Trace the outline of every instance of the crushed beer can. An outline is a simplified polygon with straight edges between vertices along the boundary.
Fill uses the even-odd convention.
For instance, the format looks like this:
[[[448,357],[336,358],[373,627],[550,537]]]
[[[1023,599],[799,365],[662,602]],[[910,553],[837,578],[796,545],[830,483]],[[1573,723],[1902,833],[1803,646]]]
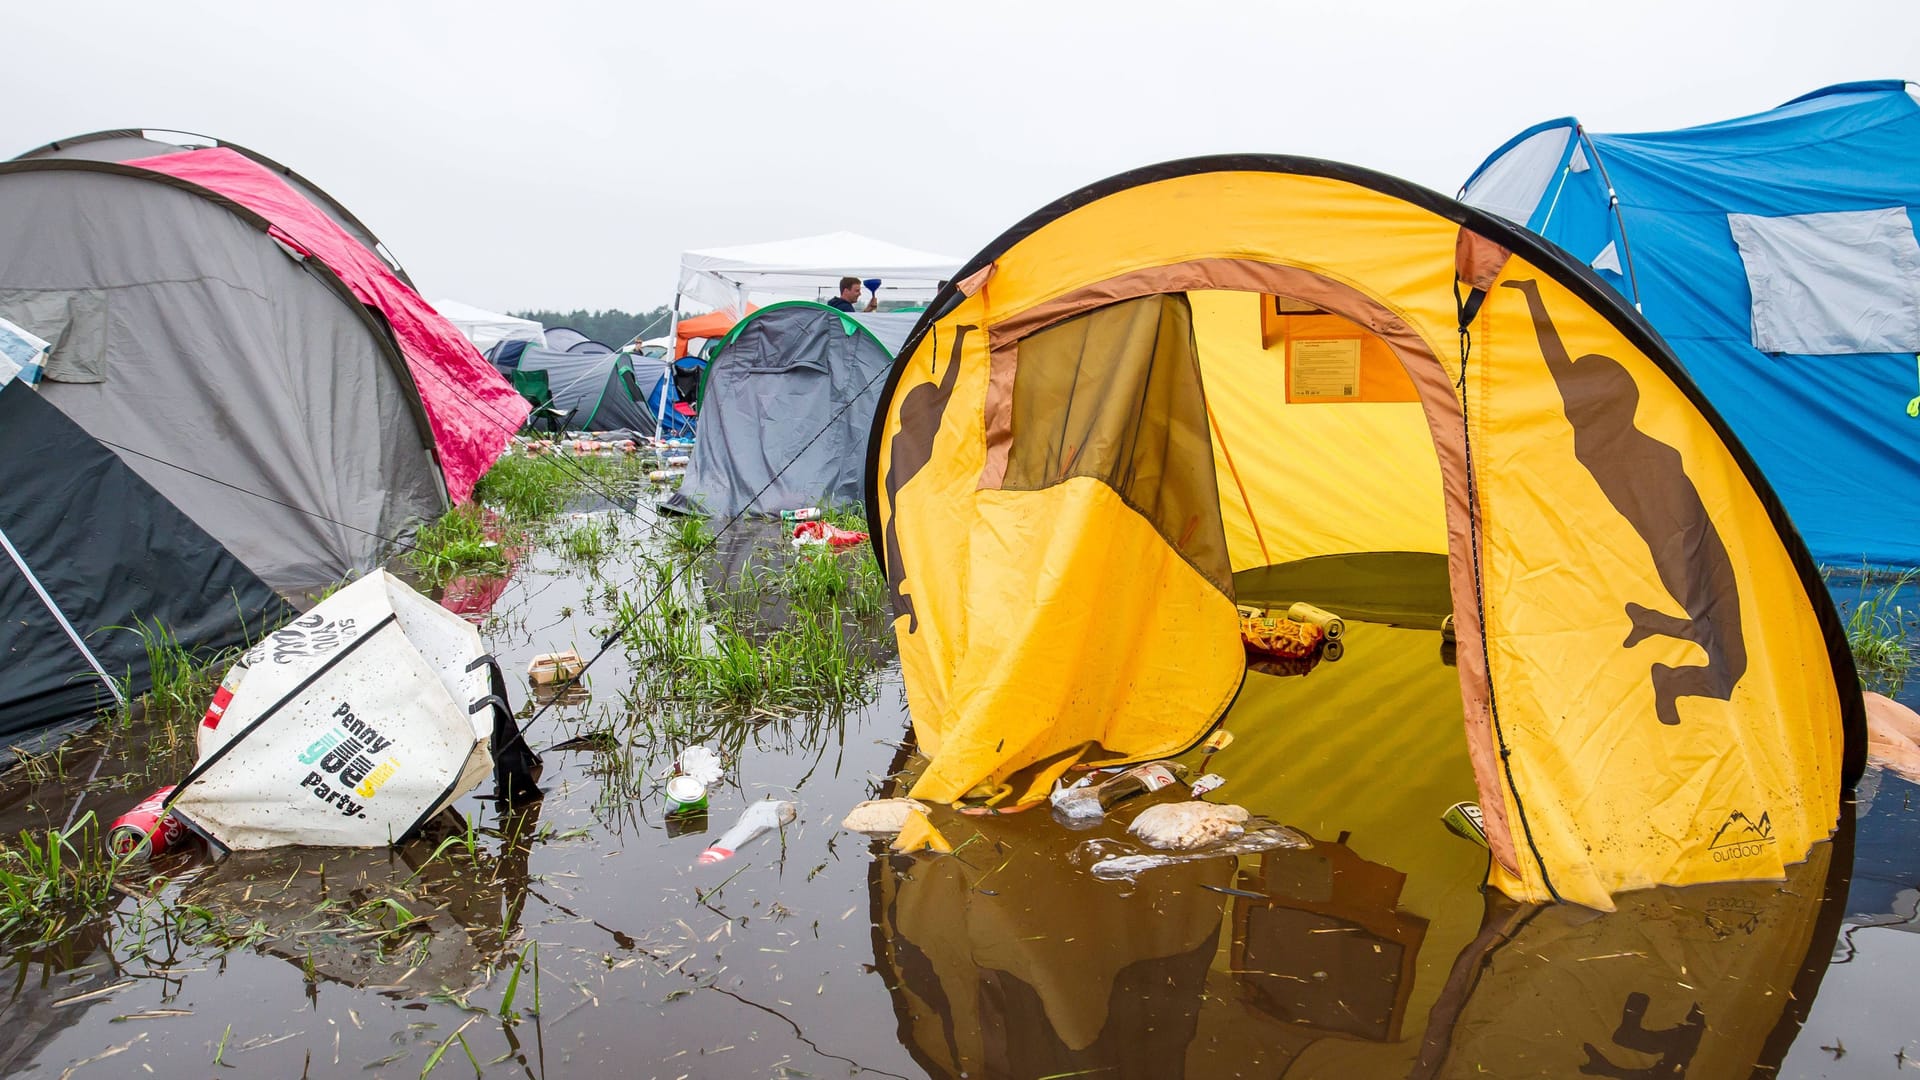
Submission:
[[[181,820],[164,809],[167,798],[176,788],[169,784],[155,792],[113,822],[110,828],[108,842],[110,851],[115,857],[134,864],[146,863],[156,856],[178,847],[186,838],[188,830]]]
[[[798,509],[782,511],[780,515],[782,522],[798,522],[818,520],[822,517],[822,511],[816,507],[806,507]]]

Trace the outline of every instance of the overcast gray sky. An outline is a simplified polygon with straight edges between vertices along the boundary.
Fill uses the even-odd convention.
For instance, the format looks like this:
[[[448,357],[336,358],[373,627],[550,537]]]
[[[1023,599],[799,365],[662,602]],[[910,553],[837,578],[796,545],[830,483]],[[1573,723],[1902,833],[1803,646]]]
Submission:
[[[1920,2],[1909,0],[1551,3],[1403,3],[1021,2],[725,3],[406,2],[218,3],[9,3],[0,157],[98,128],[144,126],[199,132],[245,145],[291,166],[333,194],[382,237],[426,293],[497,308],[646,307],[669,300],[681,250],[850,230],[964,259],[1029,211],[1080,185],[1131,167],[1196,153],[1288,152],[1360,163],[1451,193],[1488,152],[1531,122],[1573,113],[1595,131],[1659,130],[1753,113],[1834,81],[1920,76]]]

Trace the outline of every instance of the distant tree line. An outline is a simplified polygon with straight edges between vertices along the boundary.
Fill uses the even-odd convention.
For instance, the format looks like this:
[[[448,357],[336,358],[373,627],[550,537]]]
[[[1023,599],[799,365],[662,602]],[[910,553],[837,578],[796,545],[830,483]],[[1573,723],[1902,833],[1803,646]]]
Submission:
[[[582,309],[566,312],[547,310],[513,311],[511,315],[537,321],[547,327],[569,327],[592,339],[617,348],[643,332],[646,337],[661,337],[668,332],[670,309],[663,305],[650,310],[635,313],[614,309],[591,311]]]

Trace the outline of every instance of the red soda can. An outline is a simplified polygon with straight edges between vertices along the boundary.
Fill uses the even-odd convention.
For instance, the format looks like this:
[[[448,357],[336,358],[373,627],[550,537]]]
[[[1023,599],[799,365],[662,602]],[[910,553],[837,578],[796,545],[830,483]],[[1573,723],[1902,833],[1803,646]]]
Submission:
[[[111,854],[132,863],[142,863],[179,845],[187,835],[187,828],[180,819],[162,810],[167,798],[175,789],[172,784],[158,790],[112,823],[108,840]]]

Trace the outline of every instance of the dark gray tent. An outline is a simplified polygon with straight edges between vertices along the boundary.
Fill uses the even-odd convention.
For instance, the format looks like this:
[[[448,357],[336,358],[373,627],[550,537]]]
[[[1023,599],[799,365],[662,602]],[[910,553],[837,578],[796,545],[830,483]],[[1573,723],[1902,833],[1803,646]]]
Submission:
[[[682,486],[664,505],[668,510],[724,516],[746,513],[771,514],[802,507],[864,502],[863,471],[869,432],[892,354],[860,318],[814,302],[794,301],[765,306],[739,322],[724,340],[708,371],[700,402],[698,434]]]
[[[0,357],[0,652],[7,676],[0,680],[0,744],[13,745],[26,735],[113,705],[117,688],[138,695],[152,686],[141,628],[163,628],[196,657],[249,641],[288,618],[288,606],[242,564],[116,457],[25,383],[8,377],[10,366]]]
[[[525,375],[544,371],[552,408],[571,415],[565,424],[569,430],[584,431],[630,430],[644,436],[653,434],[657,420],[647,404],[647,392],[658,382],[666,367],[665,361],[611,352],[588,353],[528,347],[518,353],[516,368],[521,375],[519,386],[526,387]]]
[[[38,151],[34,159],[0,164],[0,315],[54,343],[40,394],[97,439],[269,585],[286,591],[323,585],[380,562],[391,538],[443,512],[448,502],[433,431],[406,359],[384,315],[372,311],[325,262],[275,240],[268,219],[202,186],[155,171]],[[102,138],[79,146],[103,149],[115,144]]]

